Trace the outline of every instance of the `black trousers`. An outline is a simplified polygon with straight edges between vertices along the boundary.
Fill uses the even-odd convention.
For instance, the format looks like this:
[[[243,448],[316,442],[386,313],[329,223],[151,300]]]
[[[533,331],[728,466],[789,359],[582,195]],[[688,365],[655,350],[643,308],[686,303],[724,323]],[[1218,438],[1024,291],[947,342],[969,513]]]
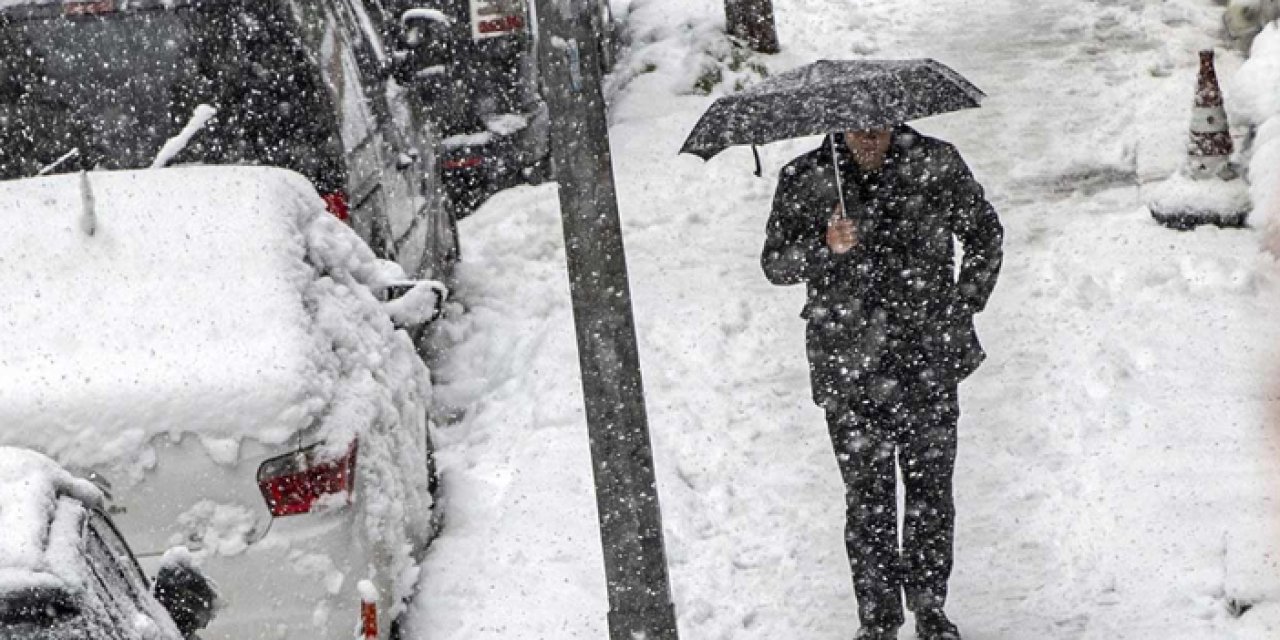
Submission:
[[[904,622],[903,593],[908,607],[915,612],[944,606],[953,559],[954,515],[952,480],[956,452],[958,409],[956,384],[931,381],[928,376],[874,376],[858,400],[827,409],[829,429],[847,492],[846,547],[852,571],[860,621],[864,627],[898,628]],[[900,546],[897,521],[897,470],[901,471],[905,492],[905,510]]]

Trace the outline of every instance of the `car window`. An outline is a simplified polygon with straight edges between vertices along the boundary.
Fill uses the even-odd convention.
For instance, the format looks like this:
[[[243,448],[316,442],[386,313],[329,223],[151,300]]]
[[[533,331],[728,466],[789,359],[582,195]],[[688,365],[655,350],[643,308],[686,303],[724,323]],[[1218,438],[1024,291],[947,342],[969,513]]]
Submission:
[[[308,54],[293,18],[270,3],[232,3],[225,8],[200,10],[191,17],[192,39],[182,57],[184,69],[177,80],[173,98],[173,111],[179,119],[188,118],[198,104],[211,104],[220,110],[214,124],[194,139],[184,159],[217,163],[251,162],[293,169],[309,177],[322,193],[341,189],[346,179],[342,164],[336,111],[315,60]]]
[[[100,17],[54,17],[8,21],[2,25],[6,56],[18,75],[0,95],[10,111],[3,136],[5,142],[22,146],[6,149],[4,177],[34,173],[36,163],[49,163],[74,148],[82,154],[75,167],[129,168],[148,165],[165,139],[175,131],[169,112],[169,96],[180,57],[192,37],[179,11],[148,11]],[[7,166],[15,164],[21,168],[18,172]]]
[[[373,116],[370,110],[370,101],[361,82],[358,63],[349,46],[348,31],[342,28],[336,16],[331,15],[326,40],[332,43],[323,61],[327,81],[334,88],[336,107],[340,119],[343,142],[347,149],[354,149],[362,145],[372,133],[370,126],[373,121]]]
[[[100,588],[96,590],[98,597],[112,619],[114,625],[123,626],[131,617],[136,608],[129,597],[127,584],[123,575],[114,565],[113,557],[99,538],[86,529],[85,540],[85,552],[87,561],[93,576],[98,582]]]
[[[136,583],[130,579],[127,572],[117,556],[103,540],[93,526],[87,526],[84,533],[85,551],[89,566],[103,587],[101,596],[110,614],[121,628],[132,628],[136,616],[144,611],[138,600],[143,597]]]
[[[98,168],[120,169],[149,167],[164,142],[183,128],[199,103],[218,107],[218,117],[194,137],[176,161],[222,164],[264,164],[297,170],[323,190],[333,190],[345,182],[332,107],[318,73],[292,27],[289,17],[262,4],[230,2],[221,5],[157,10],[121,11],[92,16],[0,17],[0,50],[7,53],[0,62],[0,179],[31,176],[74,148],[80,155],[59,166],[59,172]]]
[[[387,51],[383,42],[380,25],[381,13],[372,13],[368,11],[364,2],[360,1],[343,0],[340,4],[350,16],[354,24],[349,28],[352,46],[363,74],[366,78],[378,78],[383,65],[387,62]]]
[[[98,511],[92,511],[89,526],[98,536],[106,548],[115,559],[133,594],[150,592],[150,584],[137,562],[132,552],[117,530],[113,523]]]

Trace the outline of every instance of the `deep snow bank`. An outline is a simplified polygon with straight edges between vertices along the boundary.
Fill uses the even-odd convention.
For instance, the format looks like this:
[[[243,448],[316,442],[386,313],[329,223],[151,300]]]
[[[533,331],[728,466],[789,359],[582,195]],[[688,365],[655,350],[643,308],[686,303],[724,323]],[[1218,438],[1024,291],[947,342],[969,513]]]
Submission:
[[[1233,91],[1233,117],[1237,118],[1235,124],[1257,127],[1256,135],[1248,162],[1254,208],[1250,216],[1250,223],[1263,232],[1265,245],[1273,252],[1280,254],[1280,28],[1271,23],[1254,39],[1249,58],[1231,80]]]

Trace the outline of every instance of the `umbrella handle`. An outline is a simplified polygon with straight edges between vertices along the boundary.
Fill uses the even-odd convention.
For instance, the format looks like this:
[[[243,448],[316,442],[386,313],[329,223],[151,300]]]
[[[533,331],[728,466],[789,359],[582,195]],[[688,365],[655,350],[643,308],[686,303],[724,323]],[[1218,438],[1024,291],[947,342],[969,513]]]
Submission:
[[[836,134],[830,134],[828,138],[830,145],[833,171],[835,178],[835,184],[840,205],[839,209],[838,218],[843,218],[847,217],[847,212],[839,166],[835,140]]]

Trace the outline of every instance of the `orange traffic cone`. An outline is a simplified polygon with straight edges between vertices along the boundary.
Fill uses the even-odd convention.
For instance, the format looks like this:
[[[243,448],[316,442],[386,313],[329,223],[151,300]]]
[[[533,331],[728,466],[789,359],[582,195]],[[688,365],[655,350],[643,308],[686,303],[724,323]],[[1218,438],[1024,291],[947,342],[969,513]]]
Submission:
[[[1242,226],[1251,208],[1248,187],[1230,162],[1233,149],[1228,120],[1214,66],[1214,51],[1200,51],[1199,75],[1192,111],[1187,158],[1182,168],[1167,180],[1144,188],[1147,203],[1153,216],[1158,222],[1175,229],[1186,230],[1201,224],[1214,224],[1220,226]]]

